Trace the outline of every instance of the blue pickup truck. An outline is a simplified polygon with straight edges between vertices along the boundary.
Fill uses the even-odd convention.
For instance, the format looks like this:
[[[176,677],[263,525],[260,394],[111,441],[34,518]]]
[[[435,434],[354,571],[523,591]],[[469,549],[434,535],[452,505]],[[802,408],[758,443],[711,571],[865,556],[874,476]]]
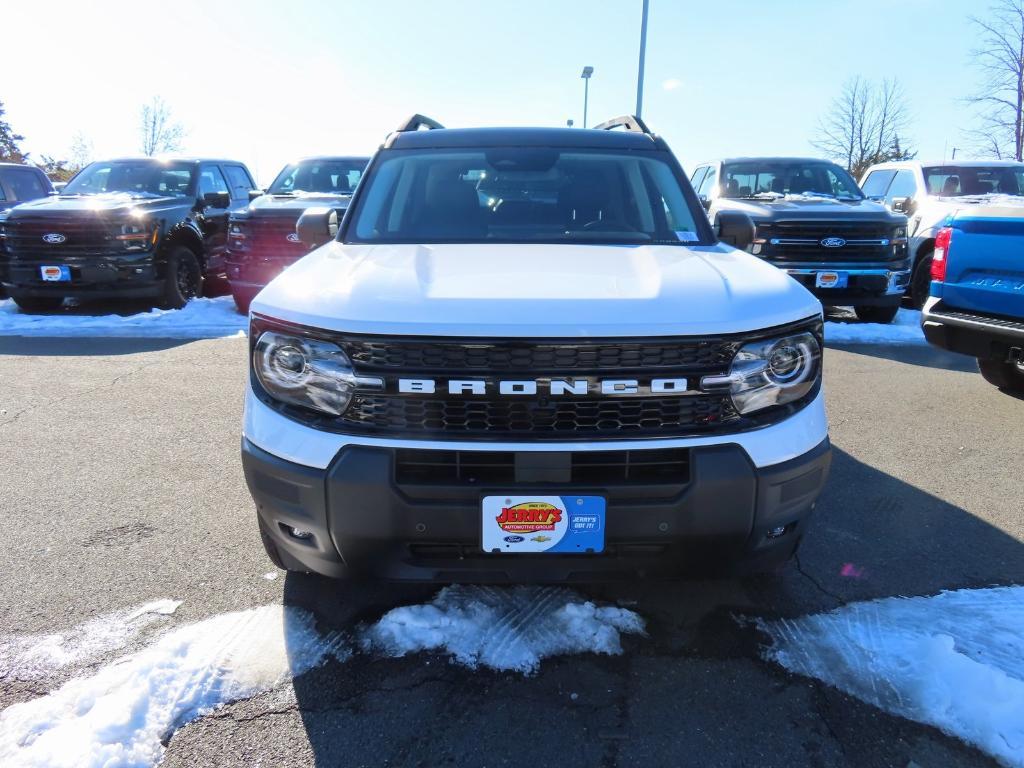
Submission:
[[[932,280],[929,297],[923,309],[922,325],[926,338],[934,345],[977,358],[981,373],[987,381],[1009,392],[1024,393],[1024,199],[1018,197],[990,198],[979,204],[965,207],[951,215],[937,235],[931,268]]]

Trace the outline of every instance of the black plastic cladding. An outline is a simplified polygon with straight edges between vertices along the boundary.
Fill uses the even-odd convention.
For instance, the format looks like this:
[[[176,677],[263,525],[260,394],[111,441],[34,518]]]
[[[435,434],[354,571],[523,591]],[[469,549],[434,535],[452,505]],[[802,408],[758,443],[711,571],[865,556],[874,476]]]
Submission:
[[[714,393],[658,398],[584,397],[553,401],[539,396],[516,398],[439,396],[428,398],[359,391],[346,413],[336,418],[279,402],[264,391],[250,366],[250,377],[255,394],[264,403],[292,419],[314,428],[335,433],[400,438],[489,441],[534,440],[545,441],[655,439],[744,432],[786,419],[816,397],[820,383],[801,400],[743,417],[736,412],[729,396]],[[261,332],[270,329],[333,342],[354,354],[353,361],[359,374],[393,376],[398,370],[410,377],[438,375],[449,378],[501,374],[501,367],[445,367],[451,355],[436,351],[443,347],[464,350],[455,354],[461,358],[469,348],[486,361],[494,357],[487,350],[499,350],[501,360],[512,366],[504,371],[524,376],[545,375],[568,376],[611,372],[644,376],[669,368],[695,376],[726,373],[739,346],[747,342],[810,330],[823,347],[821,319],[815,318],[754,332],[714,337],[572,339],[508,339],[366,336],[331,333],[255,315],[250,328],[250,354]],[[598,350],[610,347],[668,349],[673,347],[728,350],[728,354],[702,355],[688,365],[677,355],[662,367],[641,362],[644,356],[630,357],[631,368],[603,368],[599,353],[583,355],[591,368],[556,367],[546,351],[542,364],[530,350],[552,350],[560,346]],[[358,357],[368,348],[379,350],[381,345],[432,350],[431,357],[414,356],[431,366],[405,367],[406,355],[389,361],[387,354]],[[518,362],[524,356],[530,367],[519,367]]]

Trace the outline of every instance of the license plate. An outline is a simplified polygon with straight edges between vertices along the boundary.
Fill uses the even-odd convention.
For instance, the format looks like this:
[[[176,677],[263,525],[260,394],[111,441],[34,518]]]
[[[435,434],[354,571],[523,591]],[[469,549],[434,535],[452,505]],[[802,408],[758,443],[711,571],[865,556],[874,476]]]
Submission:
[[[847,285],[847,274],[843,272],[833,272],[820,272],[816,273],[815,286],[821,288],[845,288]]]
[[[496,495],[483,497],[481,548],[488,553],[601,553],[604,548],[604,533],[606,514],[606,498],[599,496]]]
[[[41,276],[43,281],[58,282],[68,282],[72,279],[69,266],[41,266],[40,269]]]

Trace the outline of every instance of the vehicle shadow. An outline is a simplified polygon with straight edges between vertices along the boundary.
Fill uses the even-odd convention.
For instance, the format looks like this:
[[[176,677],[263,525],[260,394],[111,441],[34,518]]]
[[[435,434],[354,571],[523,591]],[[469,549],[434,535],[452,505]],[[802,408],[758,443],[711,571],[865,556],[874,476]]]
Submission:
[[[714,581],[639,581],[582,588],[580,596],[636,610],[647,622],[647,638],[623,637],[623,656],[585,654],[547,659],[536,676],[464,667],[436,653],[387,659],[357,651],[346,661],[331,660],[293,681],[298,711],[316,765],[544,765],[583,766],[606,765],[727,765],[796,766],[846,763],[845,755],[858,754],[858,765],[991,765],[986,757],[936,730],[898,718],[808,680],[791,678],[759,658],[761,637],[738,617],[796,616],[831,609],[847,601],[937,593],[941,590],[1024,582],[1024,543],[985,519],[836,449],[830,478],[797,561],[779,575]],[[439,587],[425,585],[349,584],[289,573],[283,600],[312,612],[321,631],[352,633],[356,624],[373,622],[393,606],[428,601]],[[994,520],[1013,520],[1009,495],[1004,509],[983,510]],[[288,653],[300,657],[305,647],[299,642]]]
[[[917,366],[954,371],[977,373],[978,369],[976,359],[923,344],[881,344],[859,343],[830,343],[826,342],[826,347],[837,349],[859,355],[874,357]]]

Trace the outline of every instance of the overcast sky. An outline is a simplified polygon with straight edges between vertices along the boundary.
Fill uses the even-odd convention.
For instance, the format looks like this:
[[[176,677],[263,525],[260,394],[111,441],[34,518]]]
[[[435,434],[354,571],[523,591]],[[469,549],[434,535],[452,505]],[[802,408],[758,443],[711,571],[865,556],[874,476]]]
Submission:
[[[224,155],[244,160],[265,184],[290,157],[317,153],[370,153],[402,118],[418,110],[452,126],[499,125],[564,125],[567,118],[582,122],[584,64],[595,68],[590,91],[590,122],[634,111],[641,0],[517,0],[510,2],[455,0],[293,0],[289,2],[83,2],[79,0],[18,0],[5,6],[4,62],[0,90],[12,126],[26,137],[22,148],[37,154],[66,155],[77,131],[93,142],[97,157],[138,153],[140,105],[158,93],[188,130],[184,149],[191,153]],[[968,66],[977,38],[966,17],[984,11],[986,0],[651,0],[644,119],[666,138],[689,171],[700,160],[736,154],[815,154],[809,143],[821,115],[849,76],[899,77],[908,95],[912,118],[907,141],[925,157],[937,159],[963,143],[974,118],[961,99],[977,87],[978,74]]]

